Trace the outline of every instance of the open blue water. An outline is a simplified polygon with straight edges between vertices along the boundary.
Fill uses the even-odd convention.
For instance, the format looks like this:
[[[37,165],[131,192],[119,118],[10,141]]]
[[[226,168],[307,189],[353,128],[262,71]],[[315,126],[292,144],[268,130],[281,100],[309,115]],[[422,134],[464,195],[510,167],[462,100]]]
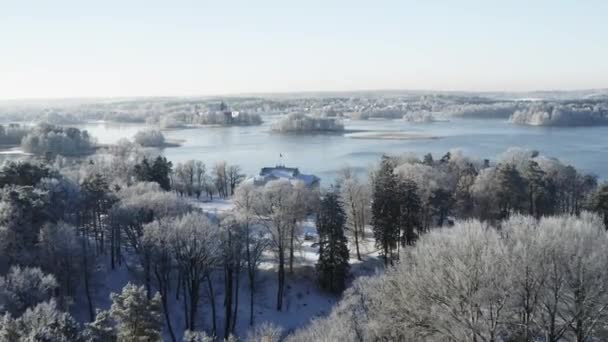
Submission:
[[[383,153],[394,154],[413,152],[423,155],[429,152],[439,157],[451,149],[461,149],[467,154],[481,159],[488,158],[493,160],[511,146],[535,149],[548,156],[555,157],[578,168],[595,174],[606,180],[608,176],[608,127],[531,127],[514,125],[502,120],[487,120],[455,119],[448,122],[421,124],[408,123],[401,120],[349,121],[345,123],[347,129],[382,131],[391,130],[413,132],[440,137],[432,140],[381,140],[355,139],[342,135],[283,135],[270,132],[270,123],[253,127],[212,127],[172,130],[165,133],[168,138],[185,140],[181,147],[163,149],[162,153],[175,163],[191,159],[201,160],[210,165],[220,160],[240,165],[247,174],[257,173],[261,167],[274,165],[281,161],[278,155],[283,155],[283,164],[299,167],[302,172],[316,174],[322,178],[325,185],[332,181],[338,169],[348,165],[362,173],[375,163]],[[80,127],[86,129],[102,143],[112,143],[121,138],[130,138],[145,125],[92,123]]]

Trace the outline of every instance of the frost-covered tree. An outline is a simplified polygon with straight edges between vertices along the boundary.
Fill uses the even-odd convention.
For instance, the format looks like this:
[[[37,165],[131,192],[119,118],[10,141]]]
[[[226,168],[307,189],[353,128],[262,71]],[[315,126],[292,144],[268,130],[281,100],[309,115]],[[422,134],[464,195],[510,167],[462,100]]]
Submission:
[[[23,315],[16,320],[14,325],[17,330],[18,339],[10,340],[11,341],[72,341],[77,342],[84,341],[80,325],[76,321],[70,314],[60,310],[54,300],[40,303],[33,307],[26,310]],[[15,338],[14,334],[11,338]]]
[[[216,339],[206,334],[205,332],[201,331],[195,331],[187,330],[184,332],[183,341],[186,342],[214,342],[217,340]]]
[[[167,191],[171,189],[170,175],[173,164],[164,157],[158,156],[152,162],[145,157],[142,161],[134,166],[134,172],[137,180],[143,182],[155,182],[159,184],[161,188]]]
[[[245,227],[239,222],[238,217],[231,212],[219,215],[220,237],[222,258],[222,262],[224,269],[224,306],[225,310],[224,321],[224,338],[228,338],[236,329],[240,289],[240,274],[243,264],[243,260],[245,255],[246,231]]]
[[[77,231],[75,227],[64,222],[60,222],[56,224],[48,223],[40,230],[38,245],[40,256],[40,265],[46,271],[54,274],[59,285],[59,289],[62,294],[68,296],[74,296],[78,283],[81,272],[80,268],[81,250],[80,242],[77,235]]]
[[[337,192],[334,190],[325,193],[318,210],[316,224],[319,237],[319,257],[316,266],[320,286],[325,289],[331,292],[338,293],[344,290],[349,271],[349,252],[347,244],[347,240],[344,233],[344,227],[346,219],[345,214],[339,199]]]
[[[89,157],[89,163],[81,166],[83,168],[82,172],[86,174],[95,173],[100,173],[114,185],[119,185],[122,187],[131,185],[136,181],[137,177],[135,170],[135,166],[141,164],[144,158],[150,160],[154,158],[152,151],[144,149],[138,144],[131,142],[126,139],[122,139],[113,144],[103,149],[99,149],[97,153]]]
[[[165,144],[165,138],[163,134],[160,130],[150,129],[146,130],[138,131],[134,136],[134,141],[144,147],[163,147]]]
[[[412,182],[416,187],[416,194],[419,199],[420,205],[420,222],[422,230],[427,230],[436,223],[433,220],[433,215],[441,209],[437,207],[445,203],[436,203],[434,195],[439,191],[443,190],[448,191],[452,190],[449,177],[444,170],[450,161],[451,154],[446,154],[447,158],[442,159],[435,164],[429,165],[422,164],[418,162],[407,162],[396,167],[395,172],[399,177],[401,181],[407,181]]]
[[[340,199],[343,205],[346,216],[346,220],[345,227],[352,236],[354,243],[357,259],[362,260],[360,248],[360,244],[365,238],[365,226],[371,222],[371,190],[369,184],[360,180],[349,172],[345,172],[340,180],[339,188],[340,192]]]
[[[228,175],[228,164],[224,161],[220,161],[214,165],[212,172],[213,172],[213,181],[216,189],[220,197],[227,198],[229,195],[230,187]]]
[[[9,313],[4,313],[6,314],[0,315],[0,342],[8,342],[19,341],[20,336],[16,321]]]
[[[399,182],[397,186],[399,205],[399,221],[398,221],[400,232],[399,240],[402,247],[413,244],[417,238],[419,232],[422,231],[421,217],[422,207],[420,199],[418,195],[418,189],[416,183],[408,179],[406,179]]]
[[[206,167],[204,163],[200,161],[190,160],[183,163],[179,163],[174,170],[172,180],[172,188],[179,193],[183,195],[193,196],[194,195],[198,198],[205,190],[205,184],[207,180]]]
[[[43,178],[50,178],[56,176],[56,172],[51,171],[49,167],[44,164],[28,162],[29,161],[21,162],[22,161],[15,162],[11,161],[4,165],[0,171],[0,187],[4,187],[6,185],[29,186],[36,186]]]
[[[294,202],[294,191],[293,186],[288,180],[276,180],[268,183],[262,188],[258,188],[259,194],[254,209],[259,223],[264,226],[267,233],[270,236],[271,246],[274,251],[278,261],[277,267],[278,269],[277,303],[276,307],[278,311],[282,311],[285,286],[285,265],[288,257],[285,252],[289,251],[291,234],[295,228],[297,207],[306,204]]]
[[[130,283],[125,286],[120,294],[111,293],[112,304],[108,314],[116,322],[118,341],[162,341],[161,333],[163,324],[161,299],[159,294],[150,299],[147,296],[145,288],[134,285]]]
[[[301,233],[301,228],[300,223],[305,220],[309,213],[314,211],[318,204],[319,198],[318,191],[312,190],[306,186],[303,182],[298,181],[292,184],[292,190],[291,197],[289,201],[291,205],[289,212],[291,216],[292,224],[288,227],[289,231],[289,273],[293,274],[294,270],[295,252],[301,245],[301,241],[297,238]]]
[[[85,210],[81,211],[82,221],[86,222],[90,222],[90,225],[83,225],[84,235],[92,238],[95,243],[96,248],[101,252],[105,252],[106,230],[110,230],[110,239],[112,250],[112,256],[114,256],[115,238],[116,232],[107,225],[102,218],[106,215],[116,200],[110,189],[109,182],[100,173],[94,173],[87,176],[83,181],[81,185],[83,202],[81,208]]]
[[[18,317],[28,308],[32,307],[37,304],[52,298],[58,286],[56,279],[53,275],[45,274],[38,268],[34,268],[13,266],[5,276],[0,276],[0,313],[8,312],[14,316]]]
[[[6,259],[8,265],[30,265],[34,264],[36,246],[40,229],[49,218],[48,212],[49,204],[46,193],[30,186],[14,186],[6,186],[0,190],[0,257]]]
[[[77,156],[91,153],[93,149],[93,142],[90,136],[86,130],[82,131],[73,127],[64,127],[45,124],[41,124],[36,127],[22,139],[21,146],[24,151],[30,153],[46,157],[58,155],[69,156]]]
[[[284,133],[320,132],[343,131],[344,127],[343,123],[335,118],[314,117],[299,113],[293,113],[285,116],[273,125],[272,129],[277,132]]]
[[[595,211],[603,218],[604,226],[608,231],[608,183],[605,183],[597,189],[593,195],[591,207]]]
[[[139,270],[143,276],[146,287],[151,292],[152,271],[150,250],[143,243],[144,225],[155,220],[167,220],[190,212],[192,208],[185,200],[174,193],[162,191],[157,183],[141,183],[122,189],[116,194],[119,200],[110,211],[110,220],[120,232],[118,244],[120,249],[123,243],[128,246],[130,251],[134,252],[136,257],[135,261],[139,264]]]
[[[267,322],[265,322],[258,325],[251,331],[248,333],[246,341],[249,342],[258,342],[262,341],[267,342],[276,342],[280,341],[283,333],[283,329],[277,325]]]
[[[47,208],[47,213],[51,216],[50,221],[55,222],[63,221],[73,225],[77,225],[81,211],[83,196],[82,189],[78,183],[66,177],[59,177],[57,178],[44,178],[38,183],[37,188],[47,194],[48,202],[53,204]]]
[[[227,174],[228,182],[230,190],[230,196],[234,195],[236,188],[241,181],[245,178],[245,176],[242,172],[240,166],[236,165],[230,165],[227,170]]]
[[[306,338],[324,341],[334,336],[345,336],[344,340],[462,341],[541,340],[550,342],[601,340],[605,337],[605,326],[608,322],[608,270],[608,236],[599,217],[584,213],[579,217],[571,216],[536,218],[512,215],[510,219],[501,223],[501,230],[476,221],[459,222],[452,228],[434,230],[422,236],[415,247],[408,249],[398,264],[384,274],[358,280],[345,294],[329,318],[315,321],[310,328],[299,331],[287,340],[303,342]]]
[[[255,207],[260,195],[253,185],[248,183],[239,185],[233,198],[235,206],[235,212],[238,221],[242,224],[245,237],[245,258],[249,283],[250,299],[249,312],[249,325],[253,327],[254,321],[254,302],[258,269],[264,252],[269,246],[270,241],[266,238],[262,232],[254,227],[256,219]]]
[[[0,145],[9,146],[15,146],[20,144],[24,136],[27,135],[31,128],[24,125],[14,124],[9,124],[7,125],[0,125]]]
[[[91,322],[86,324],[83,334],[87,342],[115,342],[117,339],[117,333],[115,323],[112,319],[110,312],[108,310],[102,311],[97,309],[95,320]]]
[[[220,247],[220,233],[217,224],[213,223],[204,215],[197,213],[189,213],[173,221],[173,229],[169,232],[171,248],[180,274],[184,291],[184,309],[188,330],[196,330],[201,291],[205,280],[208,286],[212,286],[211,273],[221,260]],[[212,299],[212,309],[215,317],[215,305]],[[213,298],[213,288],[209,287],[209,290]]]
[[[171,238],[169,233],[172,228],[166,219],[161,221],[155,221],[143,227],[144,233],[142,239],[142,246],[149,254],[150,266],[156,289],[158,289],[160,296],[168,332],[173,342],[177,341],[175,335],[171,321],[169,303],[170,287],[174,273],[175,264],[171,248]]]
[[[498,166],[498,173],[496,181],[498,182],[498,193],[495,194],[498,200],[500,214],[499,218],[503,219],[508,217],[514,213],[521,213],[525,210],[527,198],[526,191],[527,184],[525,180],[514,164],[503,164]]]
[[[381,250],[386,265],[392,262],[393,252],[396,248],[399,240],[400,233],[399,218],[400,214],[399,193],[397,189],[398,183],[397,177],[394,173],[394,169],[393,160],[385,156],[383,158],[379,169],[374,176],[374,186],[372,206],[372,223],[376,246]]]
[[[454,212],[459,218],[466,219],[471,217],[474,215],[475,203],[472,191],[478,172],[478,171],[470,162],[466,167],[460,170],[458,179],[456,183],[452,198],[453,198],[453,206]]]

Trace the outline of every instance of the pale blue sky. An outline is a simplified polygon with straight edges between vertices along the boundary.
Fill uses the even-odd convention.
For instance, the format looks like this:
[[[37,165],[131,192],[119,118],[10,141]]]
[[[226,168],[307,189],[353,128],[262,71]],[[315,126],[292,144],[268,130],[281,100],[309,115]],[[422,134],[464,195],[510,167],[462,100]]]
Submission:
[[[476,90],[488,91],[503,90],[571,89],[608,87],[608,0],[545,0],[389,1],[332,1],[304,0],[209,1],[49,0],[0,0],[0,98],[111,96],[201,95],[227,93],[383,89]]]

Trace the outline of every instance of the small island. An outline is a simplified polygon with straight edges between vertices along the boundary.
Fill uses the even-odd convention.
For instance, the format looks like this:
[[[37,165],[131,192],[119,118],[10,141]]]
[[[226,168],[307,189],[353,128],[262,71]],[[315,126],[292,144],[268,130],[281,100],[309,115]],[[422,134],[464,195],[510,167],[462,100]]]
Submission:
[[[223,102],[216,106],[210,105],[205,109],[200,109],[197,105],[193,112],[172,112],[150,118],[147,122],[149,124],[157,124],[161,129],[176,128],[184,128],[206,126],[250,126],[261,125],[263,121],[260,115],[256,113],[251,113],[231,109]]]
[[[152,129],[148,129],[137,132],[134,137],[134,142],[144,147],[160,148],[173,147],[177,147],[181,146],[180,141],[176,140],[170,140],[166,139],[164,135],[160,130]]]
[[[307,115],[300,113],[291,113],[282,118],[273,125],[272,131],[280,133],[344,133],[345,131],[343,123],[339,120],[335,118],[317,117]]]
[[[41,123],[30,130],[21,140],[21,147],[24,152],[39,156],[49,156],[60,155],[66,157],[77,157],[93,153],[97,147],[92,138],[87,131],[72,127],[64,127]]]
[[[413,123],[430,123],[435,122],[437,121],[433,114],[430,112],[410,112],[412,113],[408,113],[403,116],[403,120]]]
[[[523,125],[538,126],[567,126],[571,127],[578,126],[585,126],[608,125],[608,105],[604,102],[581,101],[570,103],[548,103],[546,102],[536,103],[514,112],[509,120],[511,123]]]

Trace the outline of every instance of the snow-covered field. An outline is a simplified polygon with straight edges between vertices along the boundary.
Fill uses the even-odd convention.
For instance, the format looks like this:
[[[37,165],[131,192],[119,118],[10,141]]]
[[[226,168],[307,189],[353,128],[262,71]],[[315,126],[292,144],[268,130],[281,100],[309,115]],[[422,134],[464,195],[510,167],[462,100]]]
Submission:
[[[316,236],[315,219],[311,217],[302,223],[298,240],[299,247],[296,252],[293,273],[287,273],[286,290],[283,310],[279,312],[276,309],[277,278],[275,258],[271,250],[265,253],[259,271],[254,307],[255,323],[271,322],[283,327],[288,332],[305,325],[316,317],[325,316],[330,312],[332,307],[340,298],[319,289],[316,280],[315,268],[318,248],[314,240],[304,240],[305,234]],[[141,277],[124,263],[112,271],[107,256],[102,256],[93,276],[92,289],[94,306],[106,310],[111,306],[110,293],[114,292],[118,293],[129,282],[142,284]],[[351,251],[351,268],[352,278],[362,275],[372,274],[381,268],[382,261],[378,256],[371,233],[369,231],[361,246],[363,261],[357,260],[352,246]],[[246,270],[242,270],[240,277],[236,335],[245,337],[249,328],[249,303],[250,295]],[[221,268],[217,273],[213,284],[217,314],[217,328],[219,337],[223,335],[224,299],[224,286]],[[182,302],[175,297],[176,291],[172,288],[170,301],[172,325],[179,341],[184,331],[185,323]],[[199,318],[198,329],[203,329],[210,333],[212,329],[212,318],[209,294],[205,288],[199,310]],[[233,203],[229,200],[215,200],[211,202],[196,202],[206,213],[217,214],[232,209]],[[82,285],[71,312],[82,322],[88,321],[87,302]],[[165,340],[169,340],[169,335],[165,328]]]

